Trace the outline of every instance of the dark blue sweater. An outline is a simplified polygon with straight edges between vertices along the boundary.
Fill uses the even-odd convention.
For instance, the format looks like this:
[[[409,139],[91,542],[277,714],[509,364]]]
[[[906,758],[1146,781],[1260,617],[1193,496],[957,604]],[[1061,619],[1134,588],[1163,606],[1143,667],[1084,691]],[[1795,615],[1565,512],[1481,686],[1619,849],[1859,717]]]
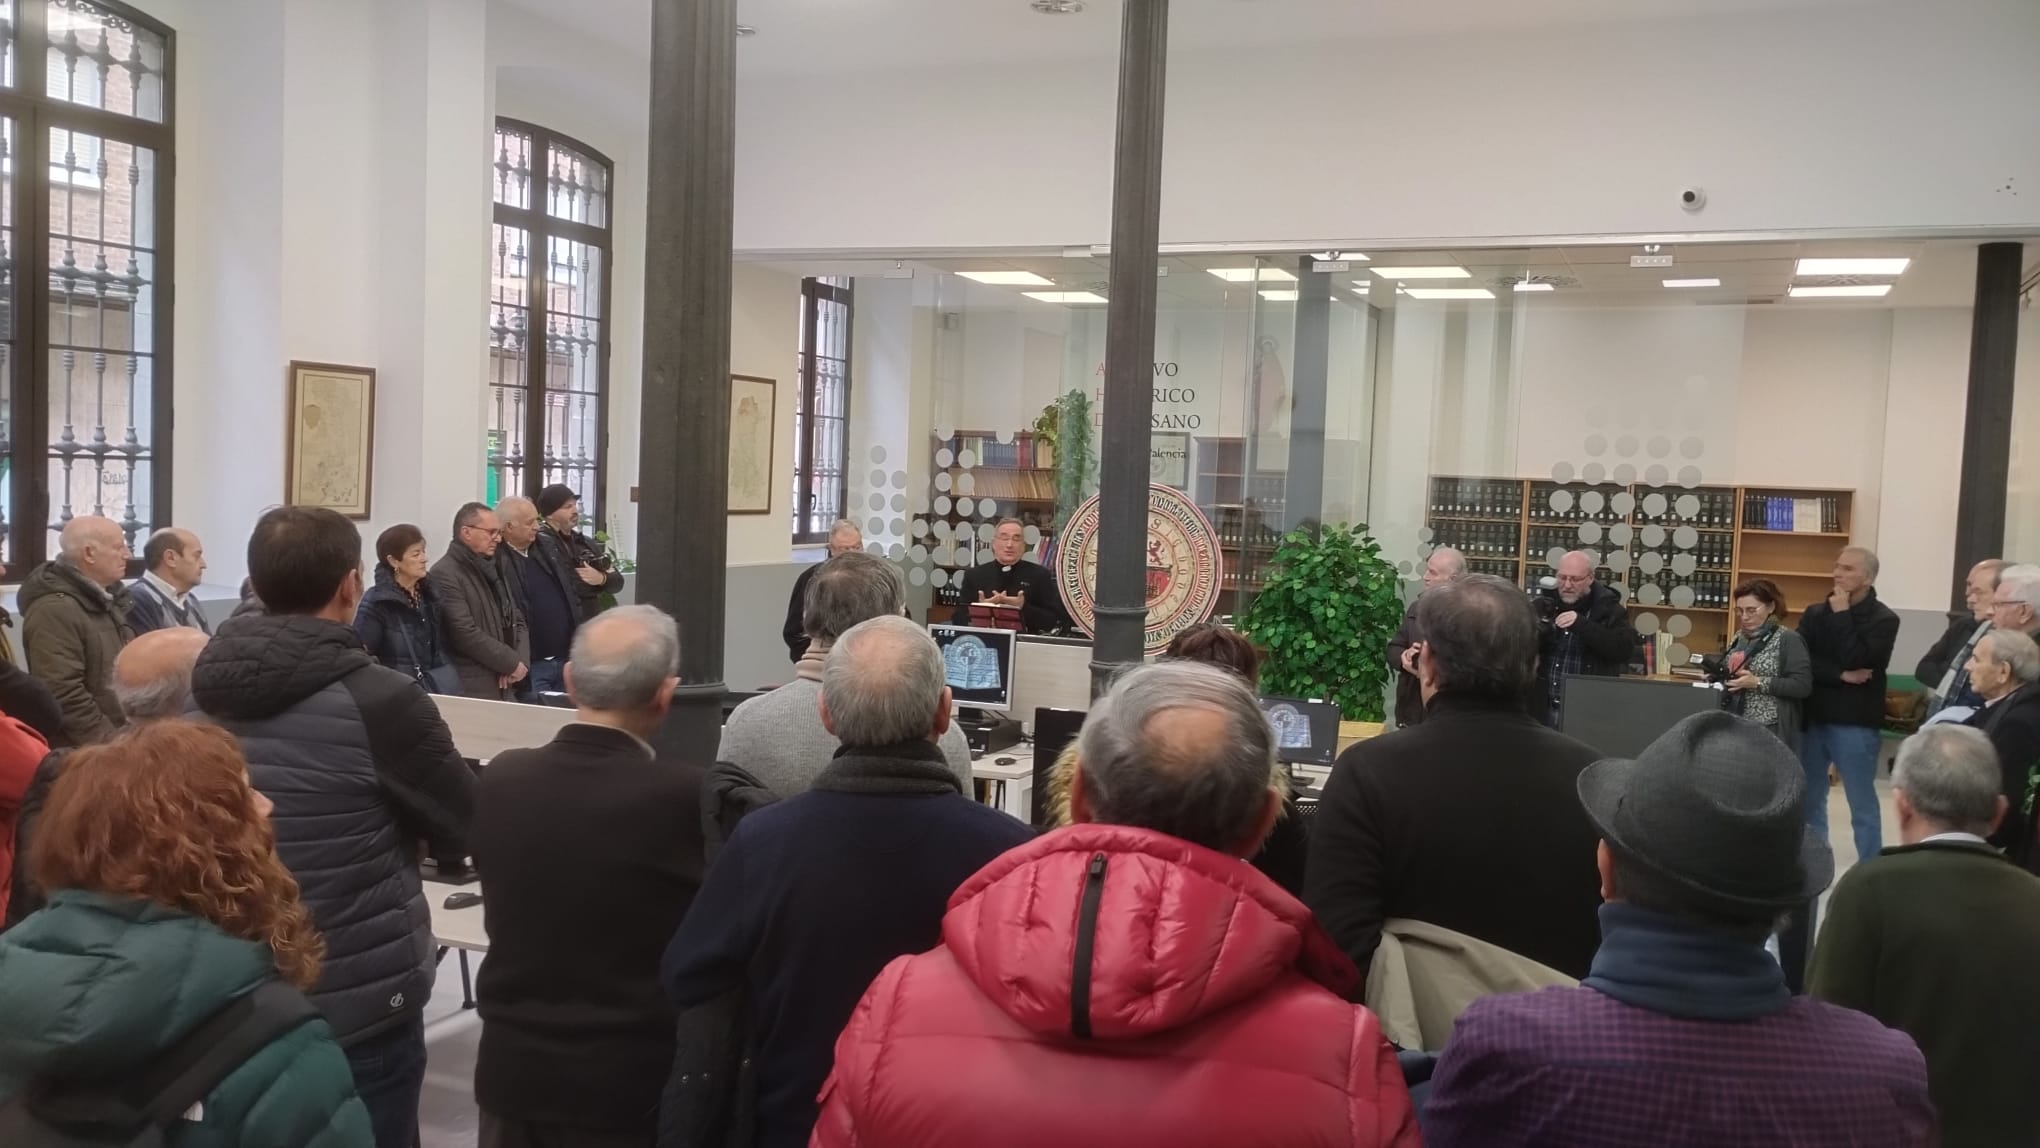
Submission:
[[[891,959],[935,947],[948,898],[961,883],[998,855],[1034,836],[1028,825],[953,792],[898,794],[830,790],[826,771],[815,789],[747,816],[718,855],[663,960],[661,977],[676,1007],[686,1009],[747,985],[751,994],[757,1087],[757,1143],[763,1148],[803,1148],[818,1114],[815,1098],[833,1063],[834,1042],[869,984]],[[947,773],[939,750],[929,744],[933,772]]]

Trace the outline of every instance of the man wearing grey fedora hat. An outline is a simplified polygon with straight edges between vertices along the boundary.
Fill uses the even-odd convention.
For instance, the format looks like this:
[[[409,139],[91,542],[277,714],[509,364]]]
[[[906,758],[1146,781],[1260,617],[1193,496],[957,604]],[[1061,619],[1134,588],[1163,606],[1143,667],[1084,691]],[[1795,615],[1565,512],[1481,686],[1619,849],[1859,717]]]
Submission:
[[[1602,943],[1581,986],[1485,998],[1462,1013],[1436,1071],[1423,1122],[1430,1146],[1654,1146],[1778,1145],[1871,1148],[1932,1144],[1937,1134],[1923,1057],[1911,1039],[1858,1012],[1790,993],[1781,969],[1764,947],[1781,914],[1817,896],[1833,880],[1833,857],[1821,837],[1803,823],[1804,774],[1792,752],[1760,726],[1716,711],[1685,718],[1633,760],[1601,760],[1579,775],[1578,796],[1602,838],[1596,854],[1603,886]]]

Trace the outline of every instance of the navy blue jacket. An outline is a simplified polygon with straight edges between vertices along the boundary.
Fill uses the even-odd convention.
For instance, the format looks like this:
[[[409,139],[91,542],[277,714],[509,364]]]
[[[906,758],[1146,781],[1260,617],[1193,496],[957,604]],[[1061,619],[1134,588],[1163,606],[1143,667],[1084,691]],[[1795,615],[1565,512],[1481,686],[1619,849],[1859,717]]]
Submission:
[[[684,1010],[743,987],[752,993],[759,1148],[805,1148],[818,1112],[815,1098],[833,1063],[835,1041],[870,982],[893,958],[935,947],[948,899],[960,884],[1002,852],[1033,838],[1032,829],[1016,819],[960,795],[939,748],[924,742],[906,753],[905,774],[948,786],[946,792],[856,792],[830,788],[846,763],[883,769],[883,759],[841,751],[808,792],[745,816],[719,854],[662,961],[662,979],[673,1004]]]
[[[437,593],[428,580],[421,579],[416,588],[420,597],[417,603],[398,585],[388,564],[378,561],[374,586],[362,597],[353,625],[367,652],[377,662],[416,680],[421,669],[451,664],[450,646],[437,603]]]
[[[422,1010],[432,988],[434,967],[430,917],[417,869],[419,839],[461,852],[472,814],[474,781],[429,695],[407,676],[373,662],[350,626],[312,617],[253,614],[229,619],[200,655],[193,674],[193,700],[201,712],[237,737],[248,760],[251,781],[271,802],[278,854],[291,871],[327,949],[321,978],[310,995],[344,1045],[408,1020]]]

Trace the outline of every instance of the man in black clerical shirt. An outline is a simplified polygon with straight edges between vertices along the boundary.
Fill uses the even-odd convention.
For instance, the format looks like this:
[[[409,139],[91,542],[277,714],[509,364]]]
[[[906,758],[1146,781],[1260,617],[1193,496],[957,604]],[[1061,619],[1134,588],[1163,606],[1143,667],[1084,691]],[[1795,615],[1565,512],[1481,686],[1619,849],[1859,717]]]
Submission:
[[[1027,547],[1022,522],[1010,517],[998,522],[992,544],[994,560],[974,567],[963,576],[963,599],[966,606],[978,603],[1019,607],[1023,633],[1045,633],[1070,629],[1074,626],[1063,604],[1053,576],[1044,566],[1021,558]]]

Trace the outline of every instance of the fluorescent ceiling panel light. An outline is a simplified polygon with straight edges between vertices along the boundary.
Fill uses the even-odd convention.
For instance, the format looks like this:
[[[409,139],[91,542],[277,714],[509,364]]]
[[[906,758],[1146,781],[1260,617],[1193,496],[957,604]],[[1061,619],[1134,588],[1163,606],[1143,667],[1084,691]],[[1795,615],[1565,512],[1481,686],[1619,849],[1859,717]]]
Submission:
[[[1793,298],[1859,298],[1882,297],[1891,290],[1892,284],[1871,284],[1865,285],[1813,286],[1794,285],[1790,288],[1789,295]]]
[[[1703,278],[1667,279],[1662,281],[1664,287],[1673,289],[1694,288],[1708,288],[1721,286],[1721,280],[1717,278]]]
[[[1378,277],[1386,279],[1403,280],[1459,279],[1471,278],[1471,274],[1466,268],[1455,266],[1433,266],[1431,267],[1371,267],[1371,272]]]
[[[1221,268],[1209,269],[1209,273],[1223,280],[1233,283],[1243,283],[1256,280],[1256,268]],[[1294,282],[1296,277],[1293,273],[1277,268],[1265,267],[1258,270],[1258,279],[1262,282]]]
[[[1871,276],[1896,276],[1905,272],[1910,263],[1910,258],[1804,258],[1797,261],[1796,275],[1801,277],[1862,275]]]
[[[1534,282],[1519,282],[1513,285],[1513,290],[1518,293],[1545,292],[1551,292],[1556,290],[1555,285],[1550,283]]]
[[[957,273],[962,277],[983,284],[1005,286],[1053,286],[1055,281],[1031,272],[1021,271],[965,271]]]
[[[1088,291],[1043,291],[1041,292],[1022,292],[1025,297],[1039,301],[1050,303],[1071,304],[1103,304],[1107,302],[1106,298],[1094,292]]]
[[[1425,300],[1469,300],[1484,299],[1491,300],[1495,298],[1492,292],[1485,288],[1427,288],[1413,287],[1405,289],[1403,293],[1412,299]]]
[[[1276,302],[1292,302],[1298,300],[1301,293],[1296,289],[1279,290],[1262,290],[1258,293],[1263,299]]]

